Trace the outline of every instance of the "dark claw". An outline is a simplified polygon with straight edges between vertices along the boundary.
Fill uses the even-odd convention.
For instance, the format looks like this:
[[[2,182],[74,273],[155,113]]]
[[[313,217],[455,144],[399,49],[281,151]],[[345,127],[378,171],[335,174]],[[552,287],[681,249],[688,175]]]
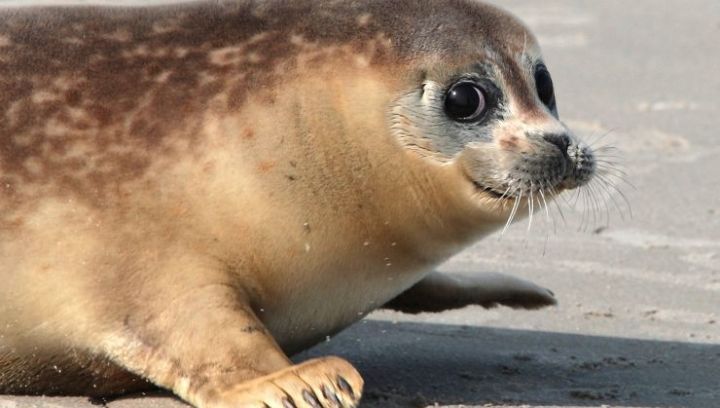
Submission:
[[[297,408],[291,398],[286,397],[282,399],[282,403],[284,408]]]
[[[302,394],[305,401],[309,404],[314,408],[322,408],[317,398],[314,394],[307,390],[303,390]]]
[[[333,403],[338,406],[342,406],[341,405],[340,401],[335,393],[331,388],[326,385],[324,385],[321,387],[323,395],[325,398]]]
[[[354,398],[355,398],[353,389],[352,388],[348,382],[342,376],[338,375],[337,379],[337,383],[340,389],[345,392],[349,394]]]

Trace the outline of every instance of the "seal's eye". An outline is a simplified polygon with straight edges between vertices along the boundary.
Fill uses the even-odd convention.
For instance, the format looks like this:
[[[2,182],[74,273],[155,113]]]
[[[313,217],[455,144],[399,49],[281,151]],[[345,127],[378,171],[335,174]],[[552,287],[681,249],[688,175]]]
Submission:
[[[549,72],[544,65],[539,65],[536,69],[534,76],[538,95],[543,104],[552,110],[554,109],[556,104],[555,99],[553,82]]]
[[[476,84],[469,82],[461,82],[454,85],[448,92],[445,98],[445,111],[448,116],[454,120],[459,121],[471,121],[479,119],[486,110],[486,98],[483,90]]]

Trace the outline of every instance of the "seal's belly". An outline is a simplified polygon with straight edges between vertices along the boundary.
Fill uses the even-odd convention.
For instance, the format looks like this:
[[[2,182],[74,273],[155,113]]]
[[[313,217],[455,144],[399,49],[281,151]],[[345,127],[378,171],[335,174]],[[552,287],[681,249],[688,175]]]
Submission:
[[[287,292],[285,301],[276,303],[267,308],[261,308],[258,313],[283,349],[290,354],[300,351],[326,339],[361,319],[369,313],[383,305],[414,284],[425,275],[416,269],[411,272],[394,270],[392,274],[381,271],[340,271],[317,274],[323,278],[314,281],[315,285],[311,287],[303,283]]]

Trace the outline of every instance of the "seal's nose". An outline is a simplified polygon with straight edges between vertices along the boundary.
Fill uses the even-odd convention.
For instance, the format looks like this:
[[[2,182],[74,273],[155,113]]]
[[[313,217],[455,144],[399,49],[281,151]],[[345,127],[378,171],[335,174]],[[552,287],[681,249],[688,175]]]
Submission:
[[[559,148],[561,152],[566,153],[570,144],[570,139],[568,135],[564,134],[547,134],[543,135],[543,139],[548,142],[553,144]]]

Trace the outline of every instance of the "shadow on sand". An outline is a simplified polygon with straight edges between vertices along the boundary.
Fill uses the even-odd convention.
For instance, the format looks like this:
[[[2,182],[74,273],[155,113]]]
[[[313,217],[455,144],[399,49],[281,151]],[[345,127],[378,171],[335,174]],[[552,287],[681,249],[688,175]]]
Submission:
[[[720,407],[720,345],[656,341],[504,329],[364,320],[331,340],[297,356],[296,360],[330,354],[342,356],[354,363],[365,377],[366,389],[363,407],[425,406],[437,403],[441,405],[483,405],[488,403],[539,406],[599,406],[604,404],[640,407],[674,407],[701,408]]]
[[[362,408],[424,407],[436,404],[474,406],[491,405],[581,407],[619,406],[677,408],[720,408],[720,345],[630,339],[520,330],[405,322],[396,323],[366,319],[325,343],[297,356],[296,361],[329,354],[343,356],[355,364],[364,376],[366,384]],[[186,405],[166,393],[160,392],[145,396],[131,395],[109,401],[95,401],[110,408],[135,408],[139,406],[162,408],[178,408]],[[86,398],[46,398],[20,397],[5,401],[0,395],[0,407],[20,408],[33,406],[74,407],[91,407]]]

